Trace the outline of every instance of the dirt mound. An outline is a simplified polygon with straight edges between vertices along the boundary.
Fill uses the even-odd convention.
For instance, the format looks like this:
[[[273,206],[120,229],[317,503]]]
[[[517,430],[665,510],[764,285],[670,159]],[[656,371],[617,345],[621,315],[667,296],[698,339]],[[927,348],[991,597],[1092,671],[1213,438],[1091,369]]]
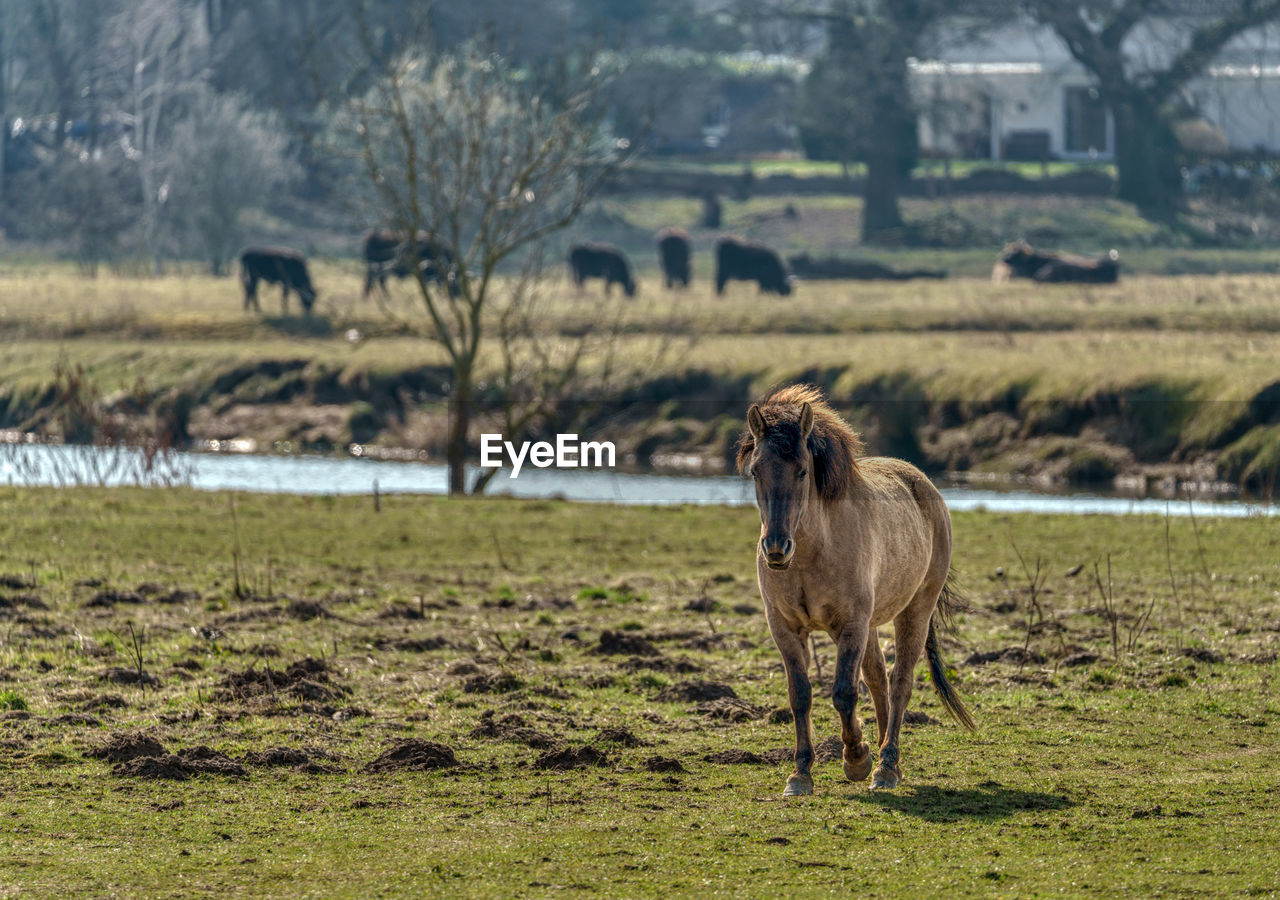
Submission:
[[[290,767],[302,765],[311,761],[311,755],[304,751],[293,748],[279,746],[260,751],[250,751],[244,754],[241,761],[245,764],[257,767]]]
[[[1022,647],[1012,646],[1001,650],[987,651],[978,651],[971,654],[965,659],[965,665],[981,665],[997,661],[1019,664],[1031,664],[1036,665],[1043,664],[1046,660],[1043,654],[1033,650],[1026,650]]]
[[[1203,663],[1215,664],[1223,662],[1224,658],[1222,654],[1205,647],[1184,647],[1182,650],[1182,655]]]
[[[98,696],[87,699],[80,705],[80,709],[87,712],[111,708],[114,709],[123,708],[128,705],[124,698],[117,694],[103,694]]]
[[[647,743],[625,728],[604,728],[597,734],[596,742],[613,743],[630,748],[647,746]]]
[[[336,700],[350,693],[350,689],[331,680],[328,665],[324,660],[306,657],[291,664],[282,671],[265,666],[258,668],[253,666],[241,672],[228,674],[221,683],[224,698],[243,699],[285,692],[305,701],[325,701]]]
[[[527,722],[518,714],[509,714],[497,719],[493,710],[487,710],[480,718],[479,724],[470,732],[470,737],[479,739],[484,738],[525,744],[536,749],[548,750],[556,744],[552,736],[529,726]]]
[[[0,609],[7,609],[21,607],[37,610],[48,610],[48,606],[38,595],[26,593],[7,595],[0,595]]]
[[[939,725],[940,721],[932,717],[926,712],[919,710],[908,710],[904,715],[904,723],[914,725]]]
[[[155,601],[160,604],[171,605],[194,603],[201,601],[201,595],[195,591],[184,589],[174,589],[170,591],[159,593],[155,596]]]
[[[136,756],[113,766],[113,774],[122,777],[182,780],[198,774],[207,774],[238,777],[249,774],[244,766],[221,753],[203,745],[182,750],[175,754],[166,754],[162,751],[154,755]]]
[[[150,733],[139,731],[113,732],[106,740],[90,749],[86,755],[92,758],[103,759],[113,763],[125,762],[138,757],[153,757],[164,756],[166,752],[162,744]]]
[[[329,758],[327,754],[287,747],[278,746],[259,751],[248,751],[239,761],[245,765],[260,768],[280,768],[287,767],[304,774],[340,774],[340,768],[323,764],[319,760]]]
[[[708,762],[720,764],[735,764],[764,765],[769,764],[769,760],[759,754],[739,748],[734,748],[705,755],[704,759]]]
[[[688,772],[678,759],[655,755],[646,759],[643,764],[645,769],[650,772],[659,773],[677,773],[682,774]]]
[[[654,699],[659,702],[685,702],[702,703],[724,698],[738,699],[736,693],[729,685],[718,682],[699,680],[690,680],[663,688]]]
[[[604,752],[588,745],[584,746],[565,747],[545,753],[534,762],[534,766],[539,769],[562,770],[608,765],[608,757]]]
[[[839,736],[831,736],[819,742],[814,746],[815,756],[815,762],[843,761],[843,742]]]
[[[459,765],[453,750],[446,745],[421,739],[405,739],[395,743],[364,768],[367,773],[384,773],[402,771],[428,771],[455,767]]]
[[[444,649],[450,649],[454,647],[453,643],[442,637],[431,637],[416,639],[400,639],[390,643],[390,648],[398,651],[413,652],[426,652]]]
[[[591,652],[606,655],[622,655],[655,657],[660,655],[658,648],[647,638],[641,635],[627,632],[606,630],[601,633],[597,646],[592,648]]]
[[[145,670],[140,672],[138,669],[120,666],[108,667],[98,676],[102,680],[121,685],[137,685],[141,687],[159,687],[161,683],[159,678]]]
[[[476,675],[466,680],[463,685],[463,692],[468,693],[506,693],[518,690],[523,687],[523,682],[515,674],[503,672],[504,673],[489,673]]]
[[[634,672],[645,670],[651,670],[677,673],[682,674],[693,674],[703,671],[702,666],[686,658],[672,659],[664,656],[652,657],[632,656],[618,664],[619,668],[625,671]]]
[[[752,721],[763,718],[767,712],[764,708],[755,706],[740,699],[729,697],[720,697],[708,703],[700,704],[695,707],[695,712],[713,719],[737,723]]]
[[[145,602],[145,597],[140,593],[133,591],[103,590],[94,595],[85,605],[87,608],[98,607],[113,607],[117,604],[140,604]]]

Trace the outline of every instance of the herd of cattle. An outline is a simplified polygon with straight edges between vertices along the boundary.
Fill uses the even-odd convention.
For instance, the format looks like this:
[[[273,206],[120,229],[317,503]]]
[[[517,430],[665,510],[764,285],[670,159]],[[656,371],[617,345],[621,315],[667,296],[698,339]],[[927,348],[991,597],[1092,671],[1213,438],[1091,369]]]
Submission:
[[[755,282],[761,292],[789,296],[797,276],[805,278],[847,278],[863,280],[893,280],[946,277],[946,271],[924,270],[897,271],[874,262],[834,258],[814,259],[807,254],[791,257],[789,268],[774,249],[762,243],[725,234],[714,243],[716,295],[722,295],[729,281]],[[459,291],[454,255],[448,246],[420,230],[412,241],[406,232],[382,229],[366,232],[362,246],[365,274],[363,296],[367,298],[376,285],[385,294],[387,276],[403,279],[417,272],[455,297]],[[993,269],[993,281],[1024,278],[1043,283],[1116,283],[1120,274],[1116,250],[1096,259],[1039,250],[1020,240],[1005,246]],[[278,247],[250,247],[240,257],[245,309],[261,310],[256,296],[259,281],[282,286],[282,307],[287,314],[290,291],[297,294],[305,314],[310,314],[316,298],[304,256],[296,250]],[[620,248],[607,243],[587,242],[574,245],[569,251],[568,262],[573,283],[581,288],[588,279],[603,279],[606,297],[615,283],[631,298],[638,287],[628,258]],[[688,288],[692,280],[692,238],[681,228],[664,228],[656,234],[659,261],[667,289]]]

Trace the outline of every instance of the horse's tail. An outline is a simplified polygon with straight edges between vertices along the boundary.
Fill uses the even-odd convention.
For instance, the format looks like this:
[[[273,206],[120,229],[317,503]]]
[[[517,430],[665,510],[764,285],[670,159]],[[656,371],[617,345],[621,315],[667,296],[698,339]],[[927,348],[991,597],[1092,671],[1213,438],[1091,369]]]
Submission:
[[[941,702],[951,716],[961,725],[970,730],[976,730],[975,722],[946,676],[946,669],[941,657],[935,632],[935,623],[931,618],[926,643],[926,650],[933,686]],[[949,573],[939,598],[935,616],[944,626],[949,625],[952,614],[964,608],[964,598],[957,588],[955,572],[953,568]]]

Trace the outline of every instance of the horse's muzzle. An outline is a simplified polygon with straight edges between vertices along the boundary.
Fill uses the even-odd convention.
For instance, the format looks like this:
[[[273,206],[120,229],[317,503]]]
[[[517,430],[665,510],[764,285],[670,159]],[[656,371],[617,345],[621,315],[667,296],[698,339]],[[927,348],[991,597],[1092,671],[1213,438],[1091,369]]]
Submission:
[[[761,551],[767,566],[774,570],[784,570],[788,568],[795,549],[794,541],[790,538],[785,538],[781,541],[766,537],[761,540]]]

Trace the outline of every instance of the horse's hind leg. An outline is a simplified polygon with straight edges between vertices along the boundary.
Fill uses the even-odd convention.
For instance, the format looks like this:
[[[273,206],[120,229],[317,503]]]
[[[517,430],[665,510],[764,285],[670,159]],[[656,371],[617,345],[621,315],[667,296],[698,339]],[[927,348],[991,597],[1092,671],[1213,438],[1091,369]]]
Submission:
[[[894,619],[895,631],[895,662],[890,676],[889,705],[887,726],[881,725],[880,765],[874,771],[872,789],[896,787],[902,778],[899,762],[899,739],[901,727],[914,684],[914,670],[924,651],[931,617],[935,608],[941,585],[926,580],[906,608]]]
[[[868,687],[874,705],[878,736],[878,746],[883,746],[887,731],[889,716],[888,683],[884,657],[880,644],[878,630],[873,628],[869,630],[862,666],[862,676]]]
[[[840,717],[843,748],[843,767],[847,778],[854,781],[864,781],[872,770],[872,758],[869,745],[863,741],[861,725],[856,714],[857,690],[867,639],[867,623],[863,622],[860,626],[849,627],[840,633],[837,640],[837,655],[835,679],[833,685],[832,702]]]
[[[794,719],[796,735],[795,770],[787,781],[784,796],[808,795],[813,793],[811,768],[814,757],[810,712],[812,699],[812,690],[808,675],[809,655],[805,635],[782,627],[772,629],[774,639],[782,656],[787,680],[789,700]]]

